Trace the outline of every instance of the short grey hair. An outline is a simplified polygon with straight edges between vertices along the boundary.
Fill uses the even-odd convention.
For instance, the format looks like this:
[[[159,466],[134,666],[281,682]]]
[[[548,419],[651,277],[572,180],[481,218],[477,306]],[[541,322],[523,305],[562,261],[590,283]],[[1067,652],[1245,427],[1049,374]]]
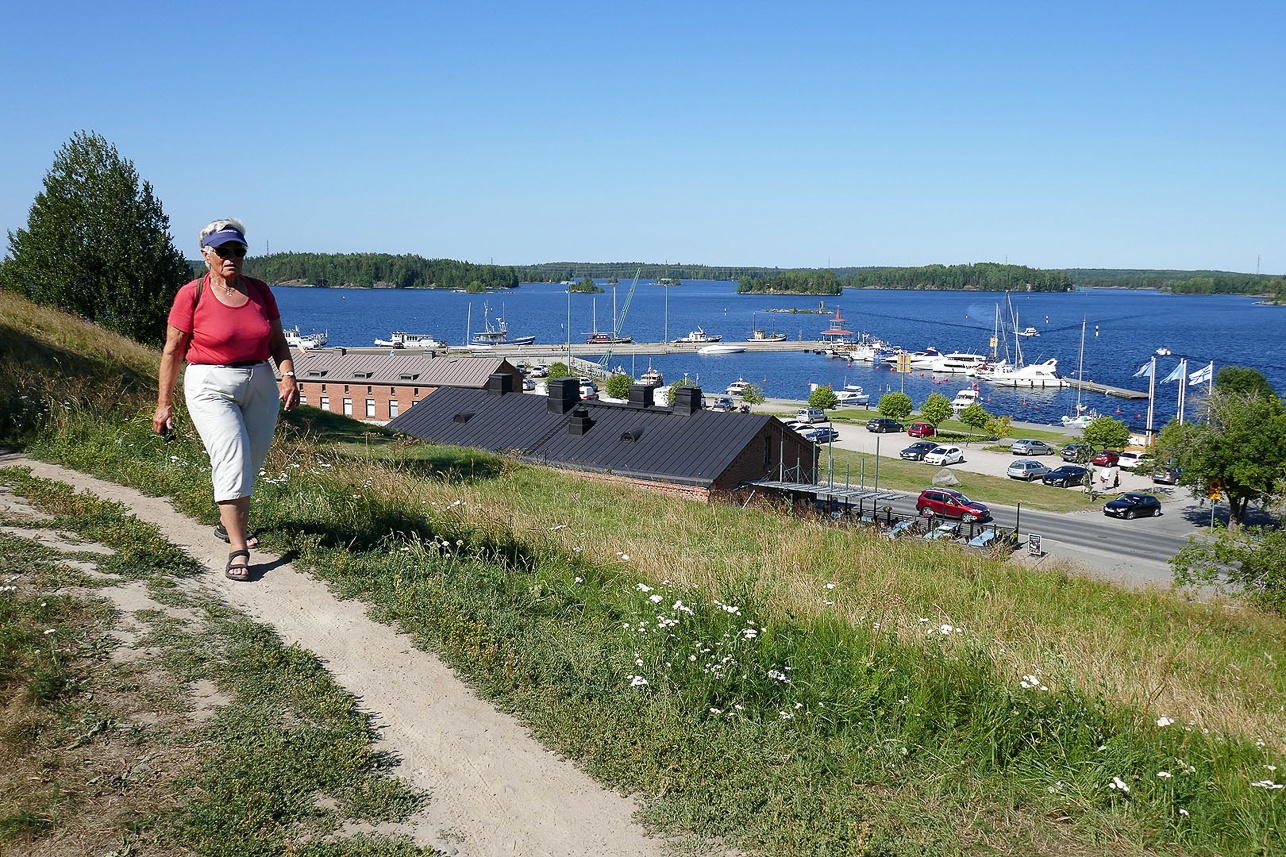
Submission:
[[[238,231],[243,235],[247,234],[244,225],[239,219],[233,218],[213,220],[199,231],[199,247],[204,248],[204,241],[208,236],[225,228],[232,227]]]

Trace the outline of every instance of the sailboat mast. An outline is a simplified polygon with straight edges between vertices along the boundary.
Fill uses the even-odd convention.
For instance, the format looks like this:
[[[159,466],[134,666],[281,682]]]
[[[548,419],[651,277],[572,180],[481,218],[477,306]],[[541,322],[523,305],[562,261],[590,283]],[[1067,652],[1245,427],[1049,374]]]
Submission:
[[[1086,326],[1086,320],[1083,316],[1082,332],[1078,370],[1078,379],[1080,383],[1078,387],[1077,399],[1076,416],[1080,417],[1081,409],[1081,392],[1083,384],[1083,361]]]

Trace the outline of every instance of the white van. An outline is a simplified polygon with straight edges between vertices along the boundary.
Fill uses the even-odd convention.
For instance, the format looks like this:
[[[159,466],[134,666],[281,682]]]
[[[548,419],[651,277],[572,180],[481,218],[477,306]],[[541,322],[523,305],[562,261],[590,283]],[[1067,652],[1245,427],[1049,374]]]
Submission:
[[[814,423],[827,421],[827,417],[822,409],[811,407],[797,409],[795,418],[798,422],[805,423]]]

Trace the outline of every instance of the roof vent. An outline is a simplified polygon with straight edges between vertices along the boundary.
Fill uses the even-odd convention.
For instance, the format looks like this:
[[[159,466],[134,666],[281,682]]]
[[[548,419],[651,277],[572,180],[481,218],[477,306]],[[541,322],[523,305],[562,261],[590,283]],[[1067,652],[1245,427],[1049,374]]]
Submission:
[[[643,428],[637,427],[622,433],[620,437],[620,442],[637,442],[641,437],[643,433]]]
[[[487,390],[490,395],[501,395],[514,392],[513,385],[513,377],[510,373],[499,372],[490,375],[488,382]]]
[[[465,424],[474,416],[474,412],[465,412],[461,413],[458,413],[453,416],[453,422],[459,424]]]
[[[368,379],[372,377],[374,373],[371,371],[365,370],[357,371],[353,374],[355,378],[364,379]]]
[[[409,381],[418,379],[420,373],[401,373],[398,379]]]
[[[630,407],[641,408],[651,408],[654,404],[654,387],[650,385],[634,384],[629,388],[628,403]]]
[[[341,356],[345,356],[347,352],[345,347],[341,347],[337,350]]]
[[[307,373],[308,377],[323,377],[327,375],[328,370],[324,369],[310,369]]]
[[[560,378],[550,380],[547,384],[548,393],[547,408],[548,412],[558,414],[567,414],[580,400],[580,383],[578,378]]]
[[[578,407],[571,411],[571,417],[568,427],[569,434],[580,435],[584,435],[593,426],[593,420],[590,418],[588,409],[583,407]]]
[[[701,388],[697,387],[681,386],[675,389],[675,399],[672,409],[674,413],[689,416],[702,409],[703,396]]]

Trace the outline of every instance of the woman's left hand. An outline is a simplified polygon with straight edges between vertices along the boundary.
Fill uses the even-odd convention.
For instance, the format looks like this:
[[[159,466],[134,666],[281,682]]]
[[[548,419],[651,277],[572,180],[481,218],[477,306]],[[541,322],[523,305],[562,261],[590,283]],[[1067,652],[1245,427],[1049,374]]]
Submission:
[[[281,379],[279,383],[279,398],[284,404],[286,410],[291,410],[298,406],[299,402],[299,398],[298,385],[293,377],[286,376]]]

